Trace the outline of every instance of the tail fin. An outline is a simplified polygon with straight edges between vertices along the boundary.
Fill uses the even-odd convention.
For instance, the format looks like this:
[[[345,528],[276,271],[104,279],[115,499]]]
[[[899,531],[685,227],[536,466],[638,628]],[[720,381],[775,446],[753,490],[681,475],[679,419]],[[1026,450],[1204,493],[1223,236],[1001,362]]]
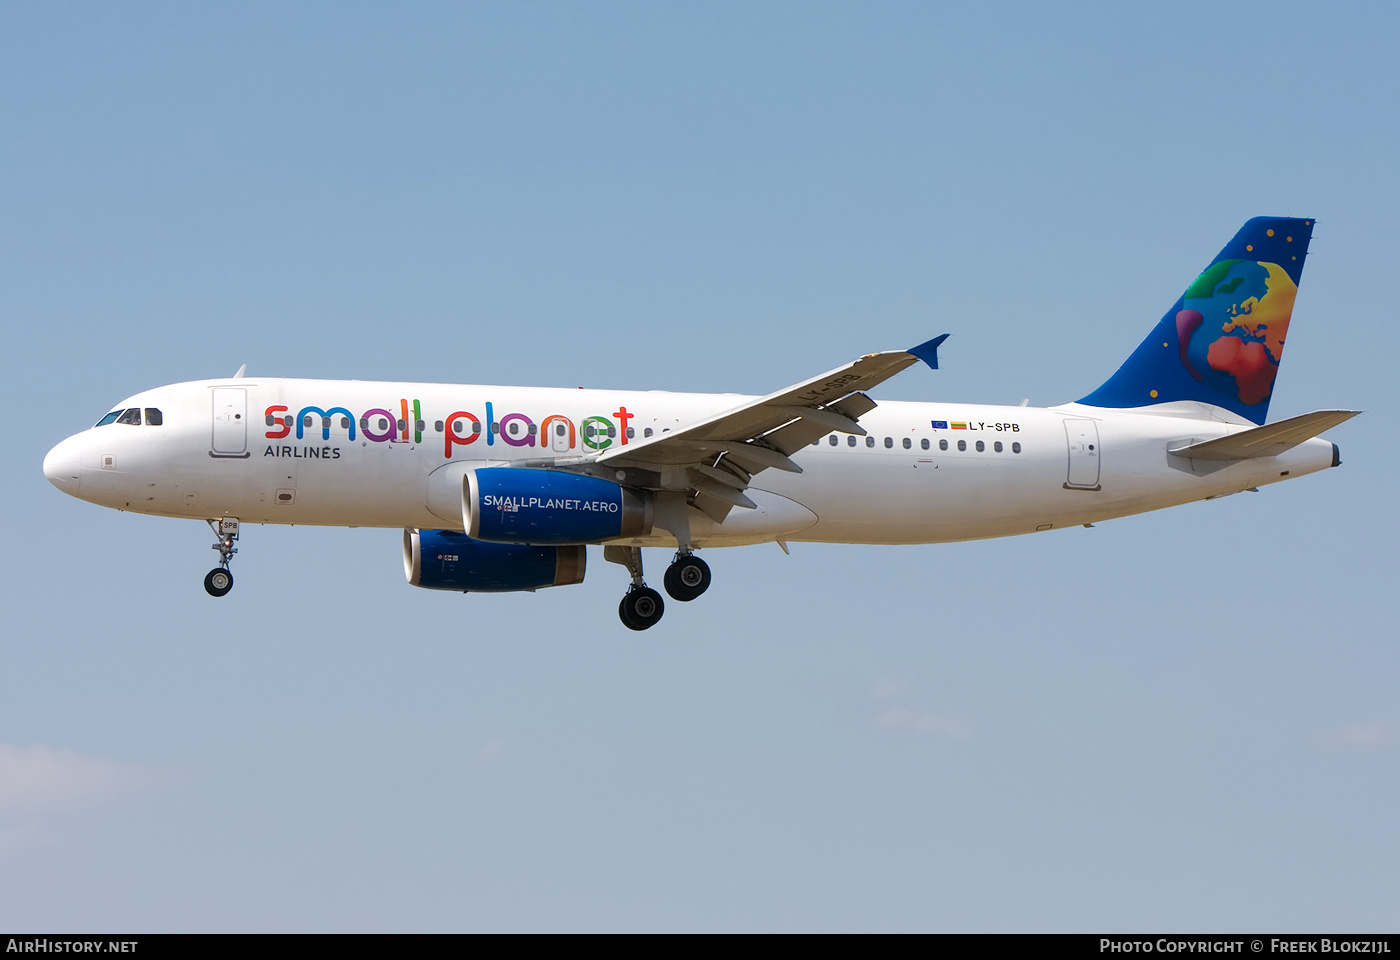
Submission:
[[[1109,380],[1079,403],[1092,406],[1128,408],[1181,400],[1196,400],[1223,407],[1261,425],[1265,420],[1314,223],[1310,220],[1260,217],[1249,220],[1160,321],[1158,325]]]

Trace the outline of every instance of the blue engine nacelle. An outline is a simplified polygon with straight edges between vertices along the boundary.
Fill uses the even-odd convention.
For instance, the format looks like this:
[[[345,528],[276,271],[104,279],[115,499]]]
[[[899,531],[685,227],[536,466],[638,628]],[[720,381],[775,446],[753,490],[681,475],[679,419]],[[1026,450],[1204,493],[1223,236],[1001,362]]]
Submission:
[[[405,529],[403,545],[405,574],[410,584],[424,588],[468,592],[499,592],[532,591],[538,588],[579,583],[584,579],[587,549],[583,546],[543,546],[478,542],[456,531]]]
[[[462,490],[463,514],[468,535],[473,539],[496,543],[559,545],[593,543],[619,538],[648,536],[652,529],[654,504],[650,493],[632,490],[608,479],[547,469],[494,467],[469,470]]]

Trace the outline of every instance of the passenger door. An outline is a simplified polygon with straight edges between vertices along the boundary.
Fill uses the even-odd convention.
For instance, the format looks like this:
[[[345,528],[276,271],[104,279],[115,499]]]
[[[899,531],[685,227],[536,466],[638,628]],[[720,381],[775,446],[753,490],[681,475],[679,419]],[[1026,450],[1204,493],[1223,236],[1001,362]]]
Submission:
[[[1068,472],[1065,487],[1071,489],[1100,490],[1100,447],[1096,421],[1088,419],[1065,419],[1064,424],[1067,438],[1068,454]]]
[[[247,432],[246,389],[239,387],[216,387],[211,390],[213,414],[211,456],[245,458],[251,455],[247,450]]]

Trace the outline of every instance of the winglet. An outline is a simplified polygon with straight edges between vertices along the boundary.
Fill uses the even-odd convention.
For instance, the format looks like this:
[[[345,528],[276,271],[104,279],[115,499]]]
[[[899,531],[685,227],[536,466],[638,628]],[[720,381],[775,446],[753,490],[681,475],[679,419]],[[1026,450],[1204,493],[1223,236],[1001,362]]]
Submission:
[[[938,369],[938,360],[937,351],[939,346],[948,338],[950,334],[943,334],[906,350],[905,352],[922,360],[932,369]]]
[[[236,379],[245,377],[247,364],[241,365],[237,372],[232,377]]]

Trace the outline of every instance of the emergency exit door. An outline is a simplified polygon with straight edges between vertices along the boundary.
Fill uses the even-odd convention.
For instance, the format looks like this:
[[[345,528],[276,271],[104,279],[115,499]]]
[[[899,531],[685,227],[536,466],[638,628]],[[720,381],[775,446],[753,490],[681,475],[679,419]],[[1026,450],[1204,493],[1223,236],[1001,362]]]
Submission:
[[[562,420],[558,419],[547,425],[550,435],[548,442],[551,451],[557,453],[570,453],[573,443],[573,425]]]

